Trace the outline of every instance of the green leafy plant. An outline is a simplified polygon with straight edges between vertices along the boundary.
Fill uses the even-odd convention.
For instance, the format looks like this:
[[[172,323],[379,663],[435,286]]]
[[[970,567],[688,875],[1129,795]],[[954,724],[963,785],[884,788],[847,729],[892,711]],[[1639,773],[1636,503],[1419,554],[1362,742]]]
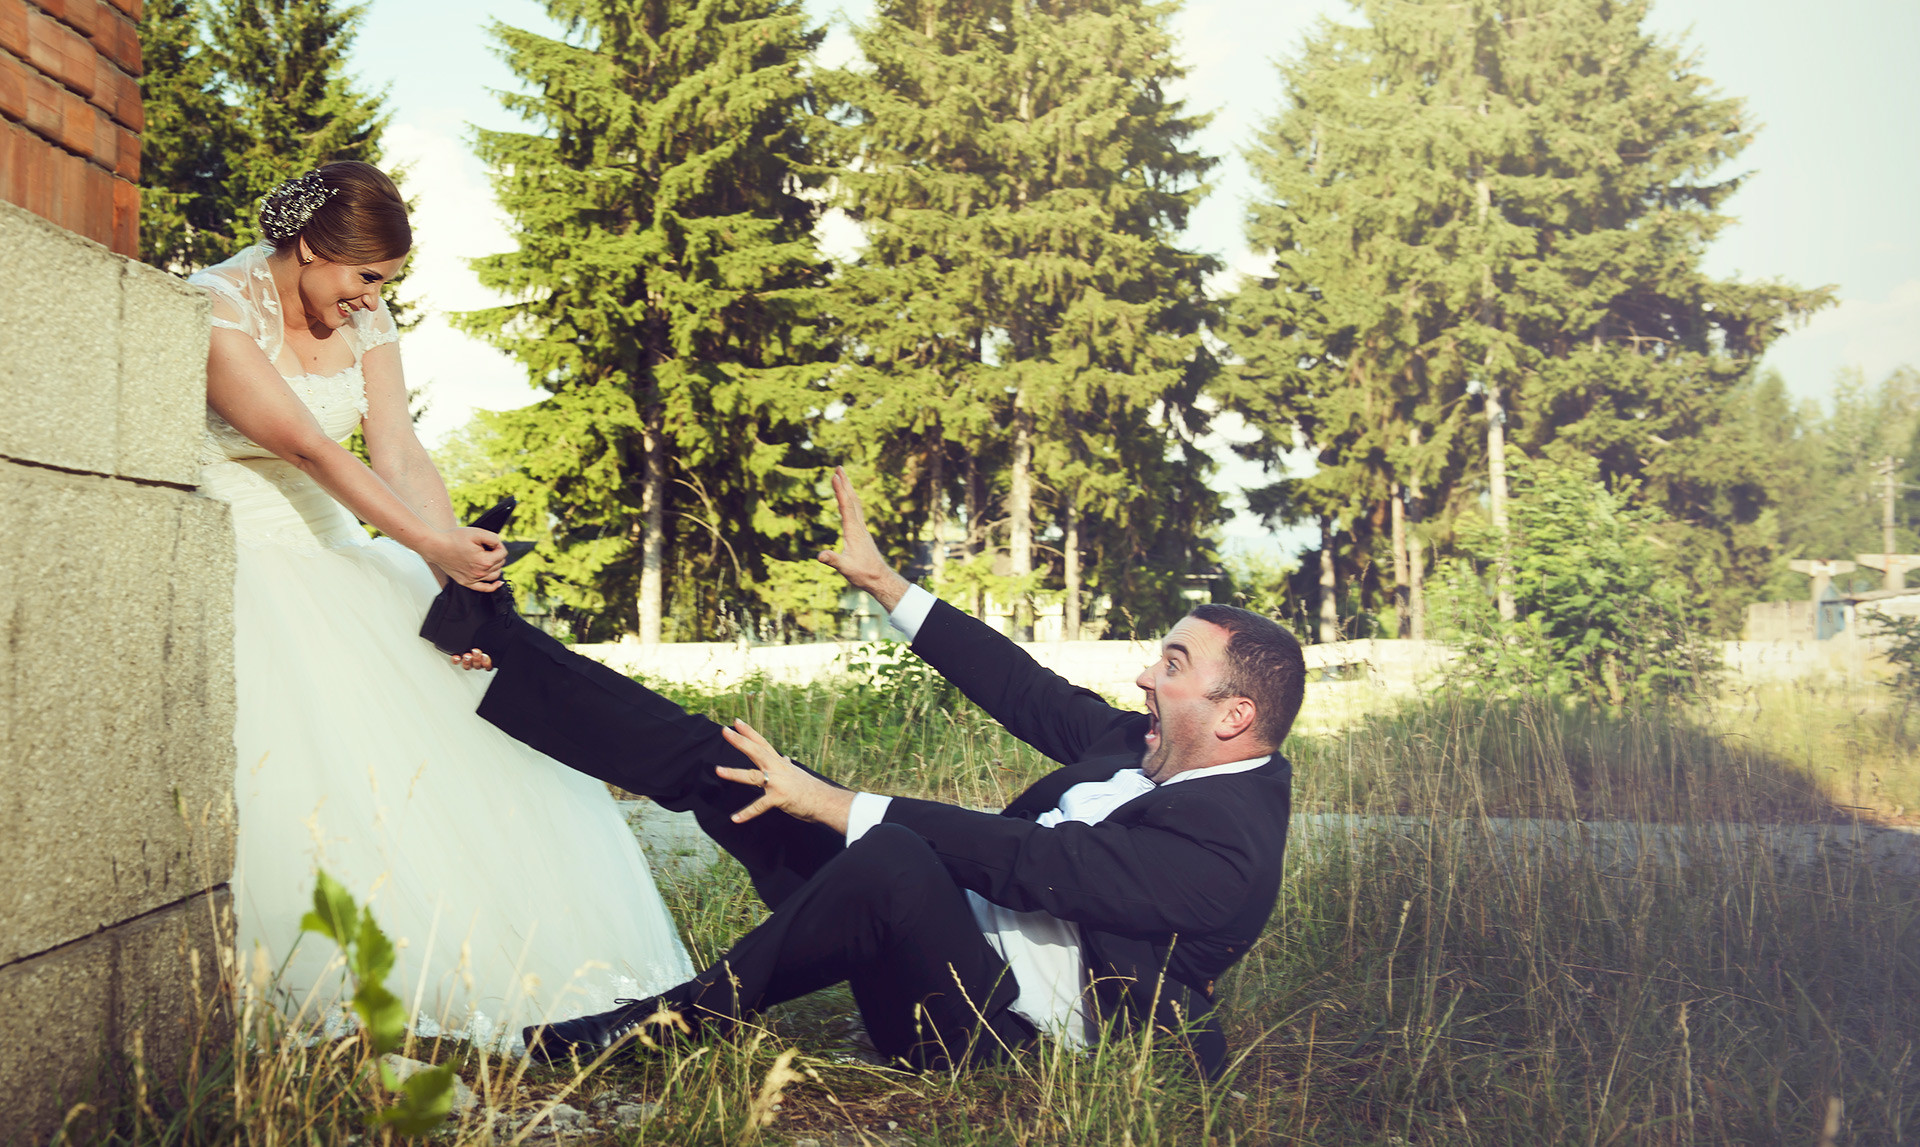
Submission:
[[[1299,568],[1297,560],[1283,559],[1268,553],[1249,552],[1230,555],[1223,564],[1231,580],[1234,601],[1248,609],[1272,617],[1285,617],[1297,611],[1300,603],[1290,599],[1289,581]]]
[[[907,643],[887,640],[860,644],[847,654],[847,669],[856,681],[855,706],[863,710],[874,707],[894,710],[902,721],[913,721],[936,709],[951,709],[960,702],[959,690],[922,659],[912,654]]]
[[[1905,617],[1873,612],[1868,618],[1867,632],[1873,636],[1888,639],[1881,653],[1895,672],[1885,683],[1899,699],[1900,707],[1892,722],[1896,737],[1904,743],[1907,717],[1916,700],[1920,700],[1920,617]]]
[[[1618,708],[1627,701],[1697,692],[1716,665],[1712,648],[1701,636],[1705,620],[1689,599],[1685,581],[1662,562],[1656,531],[1666,522],[1659,510],[1635,505],[1631,484],[1610,488],[1598,479],[1597,463],[1585,457],[1568,463],[1523,459],[1517,461],[1506,551],[1517,614],[1515,622],[1501,622],[1493,608],[1492,585],[1502,553],[1502,539],[1482,520],[1468,519],[1460,532],[1469,559],[1455,562],[1443,577],[1454,636],[1465,654],[1459,681],[1481,692],[1540,688],[1551,694],[1580,696]]]
[[[343,886],[323,871],[319,872],[313,897],[313,910],[302,917],[302,930],[330,938],[341,948],[354,989],[350,1004],[375,1057],[396,1051],[406,1036],[406,1010],[403,1002],[384,985],[395,963],[395,947],[376,922],[370,907],[359,907]],[[424,1135],[440,1127],[451,1111],[455,1096],[453,1065],[446,1064],[417,1072],[403,1081],[389,1064],[380,1060],[377,1070],[381,1086],[396,1099],[368,1116],[370,1125],[386,1125],[406,1135]]]

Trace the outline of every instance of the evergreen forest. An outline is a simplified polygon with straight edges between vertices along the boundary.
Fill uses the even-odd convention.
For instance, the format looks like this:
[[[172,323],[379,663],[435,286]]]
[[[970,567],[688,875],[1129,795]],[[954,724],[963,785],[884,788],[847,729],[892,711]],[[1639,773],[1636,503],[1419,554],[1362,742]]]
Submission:
[[[1322,23],[1280,61],[1286,96],[1243,147],[1261,187],[1243,222],[1265,273],[1235,277],[1185,233],[1218,160],[1195,143],[1209,110],[1182,105],[1175,0],[881,0],[854,32],[857,58],[837,68],[817,59],[825,28],[797,0],[545,0],[552,28],[492,27],[496,47],[523,86],[501,97],[524,129],[474,133],[515,243],[475,264],[501,303],[455,320],[523,366],[536,402],[478,418],[439,452],[457,501],[472,510],[517,496],[517,535],[538,545],[512,572],[521,593],[575,640],[804,640],[841,634],[838,578],[810,559],[836,537],[823,492],[830,467],[848,466],[892,559],[950,599],[1030,636],[1044,611],[1066,638],[1151,636],[1200,596],[1271,611],[1310,639],[1442,636],[1468,612],[1550,626],[1553,538],[1618,536],[1614,596],[1659,607],[1704,636],[1739,637],[1749,603],[1808,595],[1790,560],[1880,551],[1889,489],[1898,548],[1920,545],[1920,372],[1835,379],[1829,402],[1800,401],[1761,360],[1770,345],[1834,299],[1831,287],[1711,277],[1702,263],[1748,170],[1740,160],[1759,125],[1631,0],[1357,0],[1345,20]],[[385,95],[352,82],[345,63],[364,10],[332,0],[153,0],[145,8],[144,258],[184,274],[251,240],[251,204],[277,181],[333,158],[382,159]],[[1243,420],[1265,480],[1244,494],[1265,523],[1315,540],[1291,563],[1222,552],[1229,496],[1207,442],[1223,415]],[[818,238],[829,212],[859,227],[859,253],[831,259]]]

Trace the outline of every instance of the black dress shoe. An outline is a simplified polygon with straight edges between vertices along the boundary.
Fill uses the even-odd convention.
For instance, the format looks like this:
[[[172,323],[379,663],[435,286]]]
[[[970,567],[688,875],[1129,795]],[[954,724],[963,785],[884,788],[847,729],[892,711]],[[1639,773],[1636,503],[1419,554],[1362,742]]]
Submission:
[[[570,1057],[589,1060],[623,1041],[635,1040],[642,1028],[652,1028],[655,1035],[674,1030],[686,1033],[691,1031],[678,1013],[664,1010],[658,997],[641,1000],[623,999],[615,1001],[619,1006],[610,1011],[552,1023],[527,1026],[523,1030],[523,1039],[530,1057],[545,1063],[563,1062]]]
[[[471,528],[483,529],[497,534],[503,532],[510,521],[517,506],[517,499],[510,494],[468,523]],[[536,547],[536,543],[523,541],[503,541],[506,554],[504,565],[511,565]]]
[[[485,593],[469,589],[449,579],[442,591],[433,601],[419,634],[448,656],[459,656],[477,647],[473,637],[482,624],[494,617],[513,614],[514,606],[511,588],[503,580],[498,590]],[[517,499],[509,495],[471,521],[468,526],[498,533],[506,527],[517,505]],[[534,548],[534,542],[504,542],[507,555],[506,564],[510,564]]]
[[[481,529],[496,533],[503,531],[511,518],[517,505],[517,499],[509,494],[469,523],[469,527]]]

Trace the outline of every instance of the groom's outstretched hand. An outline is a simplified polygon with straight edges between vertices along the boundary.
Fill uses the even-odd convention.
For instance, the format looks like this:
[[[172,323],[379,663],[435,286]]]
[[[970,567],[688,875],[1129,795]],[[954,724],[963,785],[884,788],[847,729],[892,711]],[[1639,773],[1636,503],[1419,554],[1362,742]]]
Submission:
[[[840,550],[822,550],[817,559],[839,572],[853,588],[869,593],[885,610],[892,612],[909,587],[909,583],[886,563],[865,524],[861,504],[843,467],[836,467],[831,482],[841,519],[843,540]]]
[[[777,808],[801,820],[821,824],[842,834],[846,833],[854,792],[834,786],[798,767],[774,749],[765,738],[743,720],[736,720],[731,727],[722,726],[723,738],[752,762],[753,768],[715,767],[716,774],[723,779],[762,788],[761,796],[731,816],[734,823],[742,823]]]

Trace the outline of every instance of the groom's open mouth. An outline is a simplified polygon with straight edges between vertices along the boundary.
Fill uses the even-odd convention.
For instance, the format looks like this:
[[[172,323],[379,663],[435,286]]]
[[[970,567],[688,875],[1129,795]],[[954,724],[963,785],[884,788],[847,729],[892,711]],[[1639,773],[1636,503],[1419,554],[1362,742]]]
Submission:
[[[1160,722],[1158,712],[1149,709],[1150,725],[1145,737],[1145,743],[1149,753],[1157,747],[1160,740]]]

